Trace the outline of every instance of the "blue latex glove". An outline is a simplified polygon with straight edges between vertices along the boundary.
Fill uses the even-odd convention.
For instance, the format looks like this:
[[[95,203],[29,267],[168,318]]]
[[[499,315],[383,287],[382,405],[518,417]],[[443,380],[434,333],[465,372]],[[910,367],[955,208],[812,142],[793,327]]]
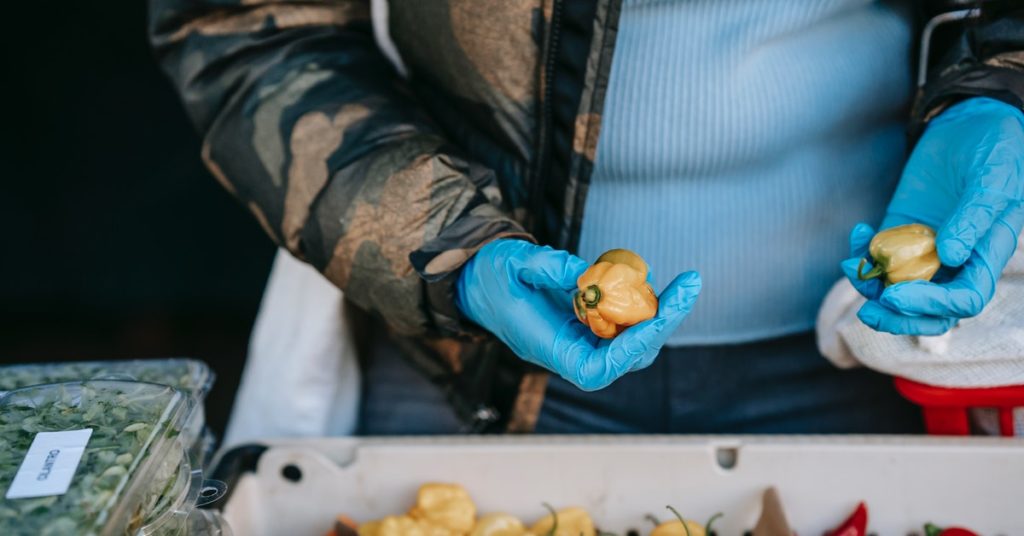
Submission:
[[[666,340],[681,324],[690,311],[700,291],[702,281],[696,272],[687,272],[676,277],[660,295],[658,312],[654,318],[626,329],[614,339],[600,339],[575,317],[572,301],[577,279],[589,266],[585,261],[568,253],[514,239],[498,239],[484,246],[464,266],[457,283],[457,306],[469,319],[490,331],[511,348],[519,357],[556,373],[583,390],[589,391],[604,388],[626,373],[647,367],[653,362]]]
[[[851,258],[842,262],[843,271],[856,288],[869,300],[857,314],[866,325],[880,331],[905,335],[937,335],[948,331],[960,319],[977,315],[992,298],[997,280],[1016,248],[1018,236],[1024,224],[1024,114],[1011,105],[989,98],[973,98],[954,105],[932,121],[910,156],[881,228],[916,222],[927,224],[937,230],[937,253],[944,267],[931,282],[911,281],[884,287],[879,279],[860,281],[856,274],[860,259],[867,256],[869,243],[875,232],[869,225],[858,224],[850,234]]]

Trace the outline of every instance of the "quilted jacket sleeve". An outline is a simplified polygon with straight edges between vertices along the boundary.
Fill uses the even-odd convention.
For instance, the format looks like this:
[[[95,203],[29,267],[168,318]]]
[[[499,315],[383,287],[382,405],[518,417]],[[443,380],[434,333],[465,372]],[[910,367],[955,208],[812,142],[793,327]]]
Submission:
[[[449,335],[462,332],[451,292],[456,269],[481,246],[498,236],[530,237],[502,208],[501,194],[494,173],[461,157],[417,107],[404,82],[376,46],[371,29],[368,1],[150,0],[150,38],[162,66],[171,77],[202,140],[202,158],[214,177],[246,206],[270,237],[297,257],[313,265],[360,307],[380,315],[398,333],[408,335]]]
[[[926,2],[926,7],[930,7],[927,17],[954,10],[980,9],[980,15],[963,23],[956,23],[934,33],[934,39],[930,47],[927,83],[918,92],[912,116],[911,134],[915,137],[921,133],[928,121],[959,100],[976,96],[984,96],[1000,100],[1019,108],[1024,108],[1024,3],[1019,0],[984,0],[986,1]]]

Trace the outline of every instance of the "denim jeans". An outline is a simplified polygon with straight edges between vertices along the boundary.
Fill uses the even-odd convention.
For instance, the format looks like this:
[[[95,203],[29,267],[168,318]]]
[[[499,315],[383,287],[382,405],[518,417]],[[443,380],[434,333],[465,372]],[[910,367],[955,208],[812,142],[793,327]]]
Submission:
[[[584,393],[560,378],[551,376],[536,429],[537,433],[921,433],[923,424],[920,411],[897,394],[889,377],[866,369],[837,370],[817,352],[813,332],[747,344],[664,348],[652,367],[626,375],[604,390]],[[441,390],[429,383],[407,364],[394,346],[384,340],[377,345],[365,371],[360,433],[370,435],[459,433],[460,427]]]

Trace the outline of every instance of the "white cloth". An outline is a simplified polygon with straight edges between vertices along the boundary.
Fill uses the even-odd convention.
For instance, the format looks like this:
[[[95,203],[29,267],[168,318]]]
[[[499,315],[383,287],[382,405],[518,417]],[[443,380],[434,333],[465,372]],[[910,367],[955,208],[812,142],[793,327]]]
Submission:
[[[819,351],[838,367],[848,368],[860,365],[927,384],[945,387],[991,387],[1011,385],[1024,385],[1024,239],[1004,271],[992,300],[980,315],[962,321],[948,333],[937,337],[898,336],[875,331],[861,323],[856,314],[865,300],[845,278],[837,282],[826,296],[817,318],[817,335]]]
[[[250,339],[249,353],[224,440],[225,447],[245,442],[272,437],[320,437],[352,434],[356,428],[360,394],[360,373],[356,354],[343,316],[342,293],[313,268],[293,257],[286,250],[278,250]]]
[[[314,269],[293,257],[283,248],[276,256],[250,340],[248,357],[223,443],[225,447],[267,437],[312,437],[352,435],[357,424],[360,396],[360,373],[356,354],[344,317],[341,292]],[[403,76],[406,71],[388,32],[388,0],[371,0],[372,23],[376,44]]]

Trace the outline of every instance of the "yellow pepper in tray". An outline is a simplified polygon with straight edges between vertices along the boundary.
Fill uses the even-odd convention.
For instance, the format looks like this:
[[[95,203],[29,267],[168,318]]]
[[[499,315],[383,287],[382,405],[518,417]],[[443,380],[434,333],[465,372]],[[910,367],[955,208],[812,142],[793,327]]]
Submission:
[[[551,513],[537,521],[530,529],[531,534],[543,536],[596,536],[596,530],[593,522],[587,511],[578,507],[571,507]]]
[[[466,490],[460,486],[452,484],[436,483],[429,483],[421,486],[418,492],[416,504],[408,513],[412,518],[425,521],[433,525],[438,526],[458,534],[468,533],[474,527],[476,515],[476,508],[474,503]]]
[[[442,527],[434,525],[426,521],[413,518],[408,515],[401,515],[397,516],[389,516],[379,520],[366,523],[358,527],[357,536],[455,536],[459,534]]]
[[[493,513],[482,516],[478,519],[472,531],[469,536],[530,536],[521,520],[509,514],[503,513]]]
[[[574,309],[579,320],[590,327],[597,336],[604,338],[613,338],[626,328],[655,316],[659,303],[647,279],[648,267],[645,261],[634,252],[623,249],[615,249],[604,253],[577,280],[578,290],[574,297]]]
[[[859,279],[864,280],[880,277],[887,286],[896,283],[913,280],[930,280],[941,266],[936,250],[935,239],[935,231],[926,225],[916,223],[893,227],[877,233],[872,239],[869,245],[869,252],[874,264],[871,270],[864,273],[863,269],[867,261],[862,258],[857,274]]]

